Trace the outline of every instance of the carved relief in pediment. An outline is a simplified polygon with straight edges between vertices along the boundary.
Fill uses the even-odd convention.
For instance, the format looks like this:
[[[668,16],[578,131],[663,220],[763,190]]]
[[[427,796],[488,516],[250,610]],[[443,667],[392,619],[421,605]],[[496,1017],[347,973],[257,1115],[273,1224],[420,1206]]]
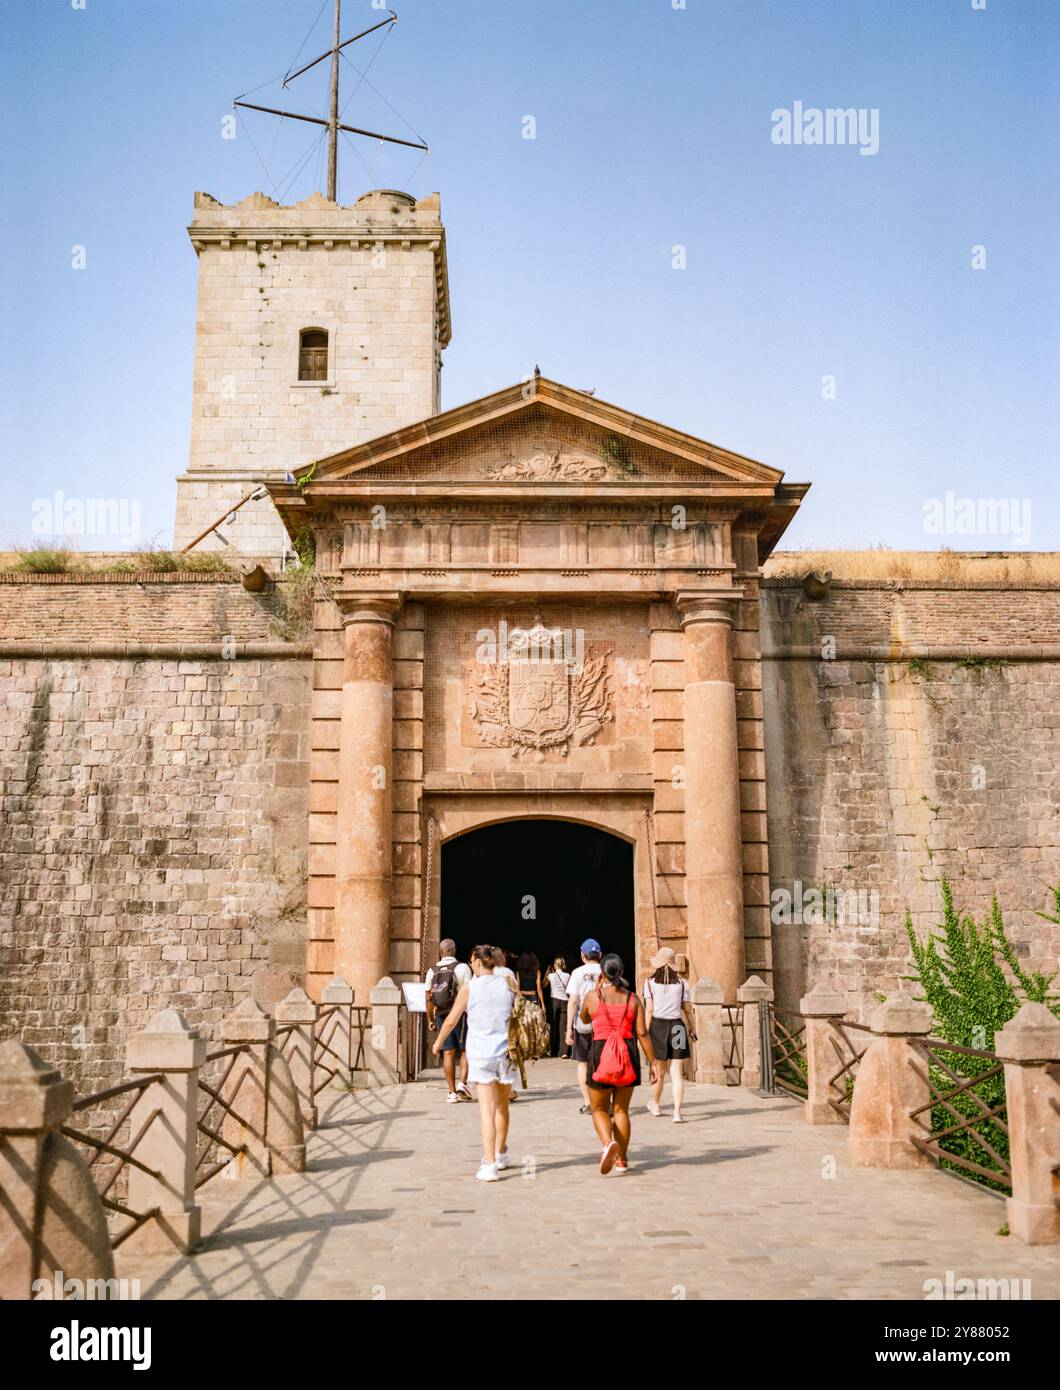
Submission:
[[[485,468],[485,476],[492,480],[515,481],[561,481],[584,482],[598,481],[617,475],[617,467],[605,461],[559,449],[555,450],[539,449],[520,456],[511,455],[509,461],[491,464]]]

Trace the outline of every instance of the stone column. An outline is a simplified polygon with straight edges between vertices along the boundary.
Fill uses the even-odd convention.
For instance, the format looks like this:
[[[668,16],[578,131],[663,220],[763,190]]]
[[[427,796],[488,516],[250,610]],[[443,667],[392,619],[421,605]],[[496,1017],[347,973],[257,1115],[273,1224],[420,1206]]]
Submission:
[[[1056,1204],[1060,1194],[1060,1177],[1053,1171],[1060,1163],[1060,1082],[1049,1077],[1046,1066],[1060,1067],[1060,1023],[1047,1007],[1039,1003],[1025,1003],[1014,1018],[995,1036],[995,1053],[1005,1062],[1005,1082],[1012,1176],[1012,1195],[1007,1201],[1008,1222],[1011,1234],[1033,1245],[1060,1241],[1060,1213]]]
[[[808,1093],[804,1105],[805,1120],[812,1125],[843,1124],[843,1116],[830,1104],[831,1094],[828,1078],[834,1076],[840,1065],[833,1042],[834,1034],[831,1021],[844,1018],[847,1011],[846,996],[819,983],[800,1002],[800,1012],[805,1020],[805,1029]]]
[[[719,982],[726,1003],[733,1003],[745,974],[742,849],[736,707],[731,642],[731,631],[737,597],[704,596],[678,592],[675,600],[684,632],[685,689],[684,694],[686,873],[689,953],[697,971]]]
[[[151,1017],[146,1030],[128,1039],[126,1064],[132,1077],[157,1072],[163,1077],[142,1091],[129,1117],[129,1136],[134,1136],[154,1111],[159,1110],[133,1155],[160,1175],[156,1178],[130,1164],[128,1170],[128,1207],[135,1212],[159,1207],[159,1214],[131,1235],[123,1247],[145,1253],[190,1252],[199,1242],[201,1219],[195,1188],[198,1141],[199,1073],[207,1052],[206,1040],[190,1027],[178,1011],[167,1007]]]
[[[300,987],[294,987],[275,1008],[274,1016],[278,1029],[291,1026],[286,1041],[281,1048],[289,1066],[293,1085],[298,1096],[303,1123],[306,1129],[314,1129],[317,1123],[317,1114],[313,1086],[314,1027],[318,1016],[318,1007]]]
[[[0,1300],[28,1300],[36,1294],[63,1298],[67,1280],[113,1279],[114,1267],[104,1210],[88,1168],[73,1144],[58,1132],[69,1119],[74,1098],[74,1085],[45,1063],[34,1050],[14,1038],[0,1044]],[[53,1292],[47,1295],[33,1283],[42,1279]]]
[[[759,1004],[772,1002],[774,995],[772,987],[766,984],[757,976],[751,976],[737,991],[737,1001],[743,1006],[742,1017],[742,1063],[740,1079],[741,1086],[750,1089],[761,1089],[763,1077],[762,1032]]]
[[[393,679],[392,643],[394,620],[400,606],[398,595],[376,594],[338,599],[344,622],[344,659],[338,772],[334,970],[351,982],[357,1004],[367,1004],[373,986],[388,972],[392,865],[391,793],[392,771]]]
[[[387,1085],[403,1079],[400,1050],[399,1016],[402,1000],[401,989],[388,977],[383,977],[371,992],[370,1049],[370,1071],[372,1085]]]
[[[702,977],[691,989],[695,1029],[697,1036],[695,1082],[724,1086],[728,1084],[724,1064],[723,993],[716,981]]]
[[[935,1166],[935,1159],[916,1148],[911,1139],[922,1135],[922,1129],[910,1117],[911,1112],[930,1102],[928,1083],[919,1077],[911,1064],[918,1060],[909,1039],[930,1036],[933,1019],[931,1006],[899,994],[875,1010],[869,1020],[873,1037],[859,1064],[852,1098],[848,1142],[850,1161],[857,1166],[904,1169]]]

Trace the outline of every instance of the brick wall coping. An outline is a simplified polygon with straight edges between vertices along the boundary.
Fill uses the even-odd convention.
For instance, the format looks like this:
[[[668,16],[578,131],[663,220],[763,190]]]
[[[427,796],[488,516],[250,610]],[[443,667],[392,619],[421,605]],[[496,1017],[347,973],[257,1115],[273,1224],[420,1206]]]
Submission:
[[[898,592],[905,590],[991,592],[1019,591],[1024,592],[1060,592],[1060,581],[1034,580],[996,580],[899,578],[885,579],[832,579],[828,581],[829,588],[839,590],[874,590]],[[772,589],[803,589],[806,576],[800,577],[787,576],[775,577],[763,576],[760,581],[761,587]]]
[[[0,571],[0,584],[28,585],[41,584],[50,585],[143,584],[210,584],[225,583],[238,586],[242,583],[238,574],[215,571],[157,571],[146,570],[133,572],[115,571],[86,571],[51,573],[40,573],[25,571]]]
[[[980,662],[1060,662],[1060,643],[1009,645],[950,645],[917,643],[897,647],[889,644],[852,646],[838,650],[836,656],[827,659],[833,663],[858,661],[903,663],[915,659],[949,662],[971,661]],[[792,660],[823,661],[820,647],[812,644],[790,644],[762,650],[762,661],[779,661]]]
[[[129,642],[101,640],[72,640],[34,641],[16,640],[0,641],[0,659],[132,659],[195,660],[286,659],[309,660],[312,656],[312,644],[308,642],[288,642],[264,640],[252,640],[223,643],[220,638],[212,642]]]

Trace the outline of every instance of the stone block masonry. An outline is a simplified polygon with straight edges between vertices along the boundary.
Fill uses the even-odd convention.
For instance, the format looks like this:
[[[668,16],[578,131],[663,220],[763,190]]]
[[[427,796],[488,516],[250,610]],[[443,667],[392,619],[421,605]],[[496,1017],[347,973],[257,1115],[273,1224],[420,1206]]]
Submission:
[[[207,1032],[248,993],[268,1005],[302,981],[305,968],[305,897],[310,662],[294,656],[221,658],[221,638],[235,628],[246,651],[269,630],[269,613],[238,585],[157,583],[153,605],[124,583],[0,585],[0,709],[0,770],[3,786],[3,835],[0,839],[0,1036],[19,1036],[74,1078],[80,1091],[103,1088],[121,1078],[126,1040],[159,1008],[173,1006]],[[102,659],[78,653],[78,644],[160,637],[168,604],[168,635],[209,639],[218,655],[193,659]],[[5,655],[18,645],[10,627],[28,625],[37,610],[50,615],[46,630],[53,641],[65,630],[66,655],[52,660]],[[65,598],[65,623],[53,621]],[[281,642],[257,644],[281,653]]]
[[[1060,591],[1054,586],[871,582],[834,584],[825,602],[810,602],[795,581],[764,580],[763,585],[763,664],[770,865],[772,889],[812,888],[859,892],[871,913],[869,918],[772,924],[777,1003],[792,1010],[808,987],[823,983],[867,1009],[879,993],[896,994],[911,966],[904,921],[907,906],[918,935],[925,936],[941,920],[940,878],[951,879],[959,907],[983,920],[995,892],[1023,967],[1053,973],[1060,962],[1060,926],[1037,915],[1052,908],[1049,886],[1060,882]]]

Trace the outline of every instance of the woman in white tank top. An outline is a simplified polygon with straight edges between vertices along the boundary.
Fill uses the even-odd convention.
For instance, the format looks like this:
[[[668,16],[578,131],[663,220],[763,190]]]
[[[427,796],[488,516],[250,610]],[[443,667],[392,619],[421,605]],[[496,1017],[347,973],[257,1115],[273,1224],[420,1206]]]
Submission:
[[[466,1011],[468,1022],[465,1050],[468,1062],[468,1082],[475,1085],[479,1109],[483,1156],[477,1176],[482,1181],[497,1181],[500,1172],[510,1165],[506,1146],[509,1123],[509,1102],[513,1088],[519,1084],[518,1073],[508,1056],[508,1027],[515,999],[515,990],[511,981],[494,970],[494,947],[476,946],[470,960],[473,978],[462,987],[433,1046],[433,1052],[437,1056],[445,1039]]]

